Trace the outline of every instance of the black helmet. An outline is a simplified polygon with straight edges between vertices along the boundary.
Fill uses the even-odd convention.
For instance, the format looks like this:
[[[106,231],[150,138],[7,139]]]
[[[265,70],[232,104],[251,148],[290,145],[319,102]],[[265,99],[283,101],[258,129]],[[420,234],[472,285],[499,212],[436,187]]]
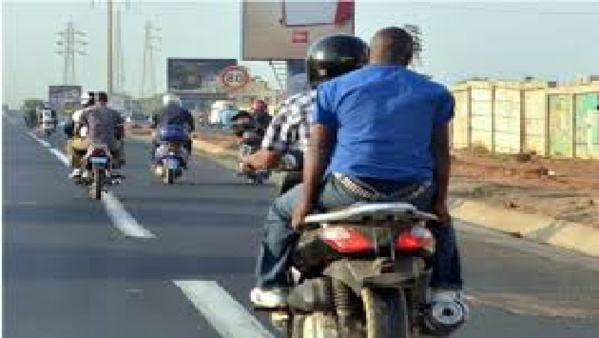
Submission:
[[[358,37],[347,35],[329,35],[318,40],[311,44],[308,50],[307,57],[307,61],[308,80],[311,87],[315,87],[322,82],[344,74],[359,68],[366,64],[368,60],[368,45]]]

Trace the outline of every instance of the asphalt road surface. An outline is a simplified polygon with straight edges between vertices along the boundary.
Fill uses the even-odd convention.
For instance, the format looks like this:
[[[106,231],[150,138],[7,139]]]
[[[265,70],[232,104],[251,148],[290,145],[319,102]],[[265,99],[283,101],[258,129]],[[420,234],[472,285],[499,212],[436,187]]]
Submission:
[[[126,179],[123,185],[112,189],[112,195],[102,201],[88,200],[85,192],[67,179],[68,169],[63,162],[61,136],[38,139],[29,134],[17,116],[3,116],[2,136],[3,202],[3,304],[4,338],[155,337],[265,337],[278,335],[263,316],[252,312],[247,296],[253,282],[253,267],[263,219],[274,191],[270,186],[250,186],[228,170],[207,159],[196,157],[181,180],[172,186],[163,186],[147,169],[147,145],[131,141],[127,145]],[[524,337],[563,338],[599,337],[599,261],[460,224],[460,242],[464,258],[465,277],[472,310],[472,320],[454,337],[517,338]]]

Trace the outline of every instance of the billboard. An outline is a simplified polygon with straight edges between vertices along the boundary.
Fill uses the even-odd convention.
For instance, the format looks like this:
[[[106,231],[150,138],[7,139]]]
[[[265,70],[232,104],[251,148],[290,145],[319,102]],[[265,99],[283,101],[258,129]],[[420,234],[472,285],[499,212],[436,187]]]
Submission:
[[[223,90],[220,81],[219,76],[224,69],[228,67],[237,65],[237,59],[214,59],[192,58],[168,58],[167,63],[167,75],[168,91],[178,93],[213,93]]]
[[[48,93],[48,101],[52,108],[58,112],[63,112],[65,108],[70,108],[77,106],[79,102],[81,94],[81,86],[58,85],[56,86],[49,86]]]
[[[354,19],[355,7],[354,0],[328,0],[312,1],[280,0],[260,1],[242,0],[242,51],[243,59],[250,60],[291,59],[304,59],[308,45],[313,41],[323,36],[341,33],[354,34]]]

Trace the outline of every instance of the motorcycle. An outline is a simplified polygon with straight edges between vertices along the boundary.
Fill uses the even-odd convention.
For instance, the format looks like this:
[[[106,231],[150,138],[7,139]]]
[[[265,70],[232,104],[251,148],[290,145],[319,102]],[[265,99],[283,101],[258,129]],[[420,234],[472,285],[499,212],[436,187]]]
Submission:
[[[187,141],[187,134],[183,128],[179,126],[169,125],[161,128],[159,132],[159,144],[155,151],[155,157],[154,170],[156,175],[161,178],[164,184],[173,184],[175,179],[181,176],[186,165],[189,155],[187,150],[182,145],[182,143]]]
[[[436,303],[431,306],[429,285],[431,260],[434,250],[434,239],[428,227],[436,219],[434,215],[420,211],[408,203],[359,203],[343,209],[327,213],[311,215],[306,218],[306,230],[302,232],[293,257],[293,269],[288,273],[292,286],[289,292],[285,309],[270,310],[272,323],[292,338],[339,338],[343,337],[394,338],[404,338],[423,336],[446,336],[458,328],[465,320],[466,310],[454,302]]]
[[[89,195],[96,200],[100,200],[102,196],[102,192],[107,190],[107,186],[112,185],[120,184],[121,182],[119,178],[113,176],[111,173],[113,162],[113,158],[107,145],[98,143],[94,143],[89,146],[87,151],[82,160],[82,174],[77,183],[84,185],[88,188]]]
[[[48,109],[43,109],[39,115],[40,117],[40,131],[43,135],[48,136],[49,136],[56,131],[57,123],[56,119],[53,115],[52,111]]]
[[[43,119],[40,128],[41,126],[41,133],[46,136],[50,136],[52,134],[56,131],[56,124],[54,120],[51,120]]]

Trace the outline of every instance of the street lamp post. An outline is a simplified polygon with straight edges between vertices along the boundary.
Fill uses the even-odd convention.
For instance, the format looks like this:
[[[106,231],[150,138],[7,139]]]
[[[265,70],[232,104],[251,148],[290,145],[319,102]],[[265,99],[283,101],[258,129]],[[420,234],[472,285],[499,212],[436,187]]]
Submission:
[[[113,15],[112,17],[113,1],[111,0],[107,0],[107,61],[107,92],[109,96],[113,94]]]

